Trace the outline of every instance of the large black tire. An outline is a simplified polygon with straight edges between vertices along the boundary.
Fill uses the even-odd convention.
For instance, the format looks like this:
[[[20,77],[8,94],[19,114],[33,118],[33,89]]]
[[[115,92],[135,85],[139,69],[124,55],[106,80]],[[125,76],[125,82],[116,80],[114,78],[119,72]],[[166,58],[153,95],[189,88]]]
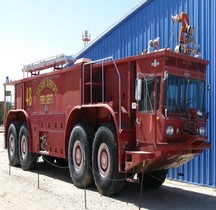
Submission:
[[[18,144],[18,138],[19,130],[20,126],[18,122],[12,122],[9,127],[7,137],[7,147],[9,163],[12,166],[18,166],[20,165],[19,161]]]
[[[82,123],[75,125],[70,135],[68,151],[68,163],[70,174],[70,175],[75,186],[82,188],[88,187],[93,181],[93,177],[91,168],[91,153],[92,143],[94,135],[94,130],[91,126],[90,124],[85,123]]]
[[[19,157],[21,166],[23,170],[30,170],[35,168],[36,166],[37,159],[37,155],[35,153],[31,153],[30,150],[29,134],[26,123],[23,123],[20,129],[19,136]]]
[[[144,173],[143,182],[143,187],[150,188],[159,188],[164,182],[165,181],[168,170],[161,170],[157,171],[149,172]],[[142,182],[142,175],[141,171],[138,175],[138,177],[141,184]]]
[[[118,193],[123,189],[125,182],[123,174],[119,173],[118,170],[118,149],[116,133],[114,125],[110,123],[106,123],[100,127],[99,128],[96,133],[95,136],[93,144],[92,161],[93,168],[93,172],[95,184],[100,194],[107,196],[111,196],[114,195]]]

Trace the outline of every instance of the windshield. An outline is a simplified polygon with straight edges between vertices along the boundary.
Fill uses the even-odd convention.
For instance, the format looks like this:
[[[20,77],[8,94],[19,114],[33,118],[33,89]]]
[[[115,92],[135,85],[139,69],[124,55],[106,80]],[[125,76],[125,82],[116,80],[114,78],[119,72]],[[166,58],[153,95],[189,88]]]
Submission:
[[[174,112],[189,112],[187,111],[191,108],[197,109],[195,110],[203,111],[204,105],[204,99],[205,85],[204,81],[195,79],[188,79],[184,77],[169,75],[169,76],[165,83],[165,95],[164,102],[165,106],[169,111]]]

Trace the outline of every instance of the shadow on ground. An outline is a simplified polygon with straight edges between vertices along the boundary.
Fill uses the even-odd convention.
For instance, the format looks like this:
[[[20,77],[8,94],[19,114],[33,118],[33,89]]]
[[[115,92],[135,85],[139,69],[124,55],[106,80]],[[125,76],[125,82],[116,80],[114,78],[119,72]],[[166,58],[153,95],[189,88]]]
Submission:
[[[140,202],[140,184],[136,179],[131,182],[127,182],[123,191],[117,195],[111,198],[112,199],[127,203],[139,207],[146,209],[173,209],[177,210],[207,209],[212,210],[210,209],[215,209],[216,203],[216,196],[207,195],[202,193],[202,187],[200,187],[200,192],[195,192],[191,191],[190,186],[192,185],[188,185],[185,189],[181,189],[175,186],[167,186],[165,185],[157,189],[150,189],[144,188],[142,194]],[[38,167],[39,170],[32,171],[32,172],[41,174],[46,176],[60,180],[71,184],[72,182],[69,172],[69,169],[66,167],[60,167],[56,165],[56,167],[52,165],[48,165],[43,162],[39,162]],[[93,185],[86,189],[92,191],[97,191],[96,187]]]

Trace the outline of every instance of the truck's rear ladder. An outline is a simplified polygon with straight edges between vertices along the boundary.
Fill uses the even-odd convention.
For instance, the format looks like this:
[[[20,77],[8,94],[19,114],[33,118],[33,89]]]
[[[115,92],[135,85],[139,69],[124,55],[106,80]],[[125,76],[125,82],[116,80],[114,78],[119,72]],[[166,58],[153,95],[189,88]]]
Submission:
[[[75,60],[74,59],[72,56],[67,56],[63,54],[59,54],[61,55],[58,55],[41,60],[27,65],[23,66],[23,70],[22,68],[23,73],[31,73],[31,75],[39,74],[40,71],[43,70],[54,67],[52,68],[56,69],[58,66],[66,64]]]
[[[88,62],[83,65],[83,70],[82,68],[83,73],[82,94],[82,103],[84,106],[85,102],[85,72],[87,68],[85,67],[89,66],[90,76],[90,82],[89,80],[90,88],[90,98],[89,103],[92,104],[93,102],[93,83],[94,85],[93,78],[93,65],[96,64],[101,63],[101,89],[102,95],[101,102],[104,103],[105,101],[105,92],[104,69],[104,63],[110,61],[113,63],[114,67],[115,70],[118,77],[118,107],[119,125],[119,129],[121,133],[121,117],[122,119],[121,112],[121,76],[118,68],[113,57],[107,57],[105,58],[93,61]]]

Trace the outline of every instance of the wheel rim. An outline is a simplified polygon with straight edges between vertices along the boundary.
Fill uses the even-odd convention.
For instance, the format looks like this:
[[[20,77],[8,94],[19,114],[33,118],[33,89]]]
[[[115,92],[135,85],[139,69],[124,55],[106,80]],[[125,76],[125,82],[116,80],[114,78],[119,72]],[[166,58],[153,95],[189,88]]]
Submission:
[[[98,166],[99,174],[103,177],[107,177],[110,170],[110,152],[108,146],[104,143],[102,143],[99,148],[98,152],[98,156],[97,160],[98,162]]]
[[[83,151],[82,146],[79,140],[78,140],[74,143],[73,150],[73,163],[75,170],[79,172],[82,169],[83,165]]]
[[[15,140],[13,134],[11,134],[9,138],[9,151],[11,156],[15,155],[14,154],[15,148]]]
[[[21,151],[22,157],[24,160],[27,154],[27,141],[25,136],[22,136],[21,141]]]

